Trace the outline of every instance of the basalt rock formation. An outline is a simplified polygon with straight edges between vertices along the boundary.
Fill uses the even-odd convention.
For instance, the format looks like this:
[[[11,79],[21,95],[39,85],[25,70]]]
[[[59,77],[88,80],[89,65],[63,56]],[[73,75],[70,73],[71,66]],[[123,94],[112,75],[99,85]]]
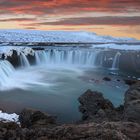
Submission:
[[[104,98],[102,94],[103,93],[97,92],[92,92],[91,90],[87,90],[84,94],[79,97],[79,99],[78,99],[81,105],[79,107],[80,111],[82,112],[83,116],[82,115],[83,120],[94,120],[96,122],[107,121],[111,119],[113,114],[113,117],[115,112],[114,110],[115,110],[113,105],[109,100],[105,99]]]
[[[7,56],[5,59],[9,61],[14,67],[19,67],[20,65],[20,56],[19,58],[18,54],[16,50],[13,50],[11,51],[12,55],[11,56]]]

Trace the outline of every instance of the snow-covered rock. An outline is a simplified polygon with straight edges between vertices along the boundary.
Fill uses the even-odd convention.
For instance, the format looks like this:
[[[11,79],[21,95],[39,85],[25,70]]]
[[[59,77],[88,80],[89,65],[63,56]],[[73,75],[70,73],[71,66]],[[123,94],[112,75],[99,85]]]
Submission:
[[[28,47],[21,47],[7,46],[3,46],[5,47],[0,47],[0,56],[3,52],[7,58],[7,56],[12,56],[13,52],[13,50],[17,50],[16,51],[19,56],[22,51],[25,55],[31,54],[29,55],[34,55],[34,50],[32,48]]]
[[[67,42],[72,43],[84,43],[88,42],[97,43],[117,42],[137,42],[137,40],[132,38],[122,38],[107,36],[100,36],[92,32],[76,31],[47,31],[29,30],[0,30],[0,42],[4,42],[2,43],[8,42],[12,42],[16,43],[23,42],[29,43],[34,42],[55,42],[60,43],[58,42],[65,43]]]
[[[18,115],[14,113],[13,114],[3,113],[1,110],[0,112],[0,121],[7,122],[14,122],[18,123],[19,121],[19,115]]]

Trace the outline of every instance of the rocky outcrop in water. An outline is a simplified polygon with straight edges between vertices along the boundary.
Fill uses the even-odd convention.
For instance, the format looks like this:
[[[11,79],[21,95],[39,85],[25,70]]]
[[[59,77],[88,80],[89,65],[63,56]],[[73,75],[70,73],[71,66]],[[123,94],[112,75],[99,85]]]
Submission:
[[[82,119],[85,120],[94,120],[96,122],[108,121],[109,120],[113,117],[114,117],[114,113],[115,113],[113,104],[108,100],[103,97],[102,93],[98,92],[94,91],[96,92],[90,91],[92,90],[87,90],[84,94],[80,96],[78,100],[79,100],[80,104],[81,104],[79,108],[83,115]]]
[[[102,93],[95,91],[87,90],[84,94],[79,97],[79,99],[78,99],[81,105],[79,106],[79,110],[81,111],[83,116],[82,117],[83,121],[92,121],[100,123],[104,121],[121,121],[123,114],[123,106],[121,106],[117,108],[115,108],[111,102],[107,99],[104,98],[102,94]]]
[[[126,79],[124,79],[125,84],[126,84],[130,86],[135,84],[139,81],[138,80]]]
[[[102,93],[94,91],[88,90],[82,95],[79,98],[80,106],[79,108],[83,115],[82,119],[88,121],[92,121],[100,123],[104,121],[128,121],[140,123],[140,82],[136,82],[138,83],[131,85],[127,92],[126,90],[124,101],[124,105],[118,106],[120,107],[115,108],[109,100],[105,99],[102,95]]]
[[[103,80],[106,81],[111,81],[111,78],[107,77],[104,77]]]
[[[136,83],[136,84],[131,86],[129,90],[125,93],[125,97],[124,110],[124,119],[127,121],[137,122],[140,123],[140,82]]]

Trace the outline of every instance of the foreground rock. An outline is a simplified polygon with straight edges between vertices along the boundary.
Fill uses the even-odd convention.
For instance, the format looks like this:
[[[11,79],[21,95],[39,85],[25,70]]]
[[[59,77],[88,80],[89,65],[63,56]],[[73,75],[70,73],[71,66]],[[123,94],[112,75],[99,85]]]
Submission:
[[[20,127],[13,123],[0,123],[0,139],[5,140],[14,140],[18,139],[27,140],[139,140],[140,134],[140,125],[136,123],[126,122],[105,122],[100,124],[95,123],[77,124],[79,125],[74,124],[70,124],[52,127],[48,127],[32,128],[31,129],[27,128],[20,128]]]
[[[56,124],[55,119],[56,118],[48,114],[37,110],[29,109],[24,109],[21,113],[19,117],[19,121],[20,121],[22,127],[27,127],[25,128],[34,127],[45,127],[52,124]]]

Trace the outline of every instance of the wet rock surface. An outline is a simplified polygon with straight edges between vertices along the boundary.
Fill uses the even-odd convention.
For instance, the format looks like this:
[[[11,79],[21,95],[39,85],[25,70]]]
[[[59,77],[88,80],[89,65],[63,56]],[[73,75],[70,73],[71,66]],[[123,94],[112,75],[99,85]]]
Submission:
[[[55,124],[55,117],[51,116],[46,113],[36,110],[30,109],[24,109],[21,113],[19,119],[20,125],[14,123],[6,122],[8,123],[0,122],[0,140],[139,140],[140,136],[140,83],[136,83],[136,84],[131,86],[125,94],[124,105],[118,106],[120,107],[115,108],[111,102],[103,97],[102,93],[95,91],[88,90],[82,95],[78,99],[81,104],[79,108],[82,113],[83,113],[83,117],[81,121],[77,123],[71,124]]]

